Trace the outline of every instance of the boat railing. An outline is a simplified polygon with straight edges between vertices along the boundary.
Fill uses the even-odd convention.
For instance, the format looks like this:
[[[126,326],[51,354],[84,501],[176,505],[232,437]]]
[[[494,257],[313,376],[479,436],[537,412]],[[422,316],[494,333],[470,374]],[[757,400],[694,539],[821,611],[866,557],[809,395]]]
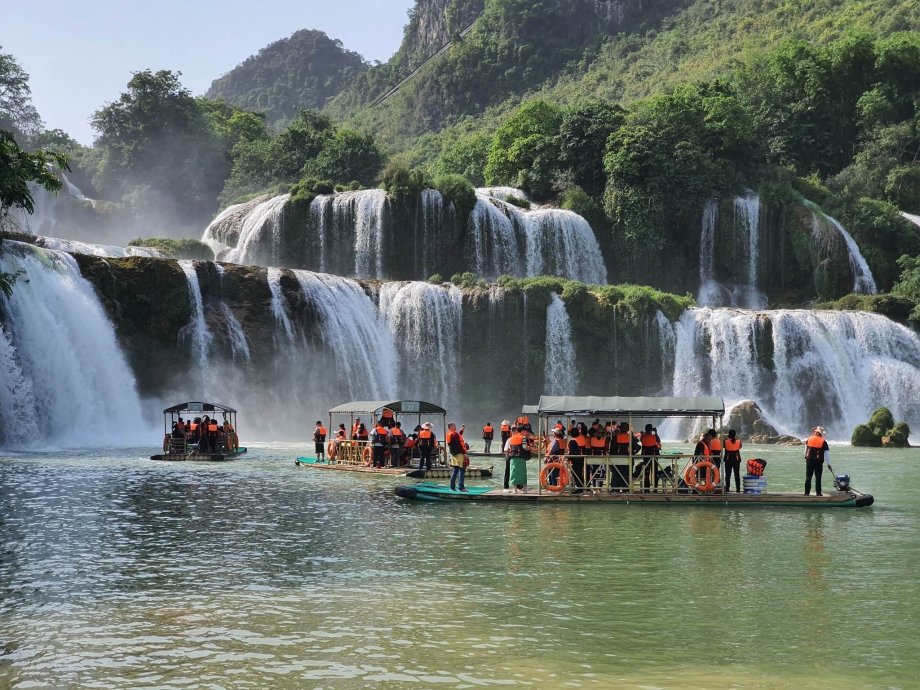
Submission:
[[[658,455],[596,455],[592,454],[559,456],[551,459],[558,460],[564,458],[567,462],[571,475],[570,488],[635,493],[652,492],[669,494],[686,493],[690,491],[684,481],[685,472],[697,461],[707,459],[690,454],[676,453]],[[577,477],[572,460],[584,460]],[[537,492],[544,491],[541,486]]]

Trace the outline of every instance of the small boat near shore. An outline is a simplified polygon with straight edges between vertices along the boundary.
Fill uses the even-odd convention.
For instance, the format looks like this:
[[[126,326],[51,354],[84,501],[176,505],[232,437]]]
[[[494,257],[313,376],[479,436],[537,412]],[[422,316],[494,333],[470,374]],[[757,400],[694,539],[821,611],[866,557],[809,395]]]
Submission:
[[[432,482],[396,486],[395,494],[404,499],[434,501],[482,501],[552,505],[558,504],[685,505],[720,507],[811,507],[817,508],[866,507],[873,505],[874,497],[849,487],[849,476],[832,476],[835,490],[821,495],[765,491],[766,477],[745,477],[745,492],[730,493],[720,482],[718,466],[707,457],[679,453],[646,455],[634,453],[634,443],[629,443],[628,448],[619,454],[601,453],[553,456],[545,465],[541,448],[538,460],[541,467],[539,482],[536,488],[521,492],[485,486],[469,487],[463,493]],[[719,397],[687,398],[542,396],[535,412],[539,418],[538,439],[548,439],[550,432],[550,419],[566,419],[570,428],[576,421],[604,418],[624,422],[631,438],[635,436],[635,424],[668,418],[702,418],[721,433],[725,402]],[[558,479],[556,484],[549,484],[546,470],[554,466]],[[765,462],[751,458],[752,462],[765,467]]]
[[[163,445],[163,453],[150,456],[151,460],[176,462],[180,461],[219,462],[230,461],[247,452],[247,447],[240,447],[237,432],[237,411],[226,406],[207,402],[196,401],[177,404],[164,410],[164,421],[165,431]],[[192,420],[206,418],[214,424],[205,425]],[[222,415],[221,423],[217,422],[217,414]]]
[[[432,467],[429,471],[423,467],[418,446],[414,442],[414,434],[422,427],[424,417],[435,419],[438,424],[430,425],[436,430],[435,438],[443,439],[446,432],[446,410],[433,403],[414,400],[394,401],[356,401],[339,405],[329,410],[329,438],[325,441],[324,458],[302,456],[295,459],[295,466],[312,469],[380,475],[400,476],[418,479],[448,479],[452,471],[447,462],[447,453],[444,444],[436,441],[431,455]],[[388,424],[403,426],[403,445],[392,445],[385,448],[386,467],[373,467],[373,450],[371,441],[347,437],[333,438],[335,419],[348,419],[348,429],[354,429],[362,418],[368,422],[385,419]],[[466,478],[491,478],[493,473],[492,466],[469,466],[466,470]]]

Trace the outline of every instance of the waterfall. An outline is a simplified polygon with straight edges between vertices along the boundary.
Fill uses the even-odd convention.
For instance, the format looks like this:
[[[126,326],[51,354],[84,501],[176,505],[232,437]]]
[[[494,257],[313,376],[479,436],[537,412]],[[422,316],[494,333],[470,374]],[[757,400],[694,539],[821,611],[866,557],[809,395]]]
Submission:
[[[898,419],[906,419],[910,425],[920,424],[920,340],[914,332],[876,313],[794,310],[756,311],[689,309],[678,322],[673,389],[676,395],[720,395],[732,403],[745,399],[755,399],[782,432],[800,436],[817,423],[827,427],[833,440],[847,440],[856,424],[864,422],[877,406],[887,405]]]
[[[224,253],[238,245],[241,227],[245,224],[247,218],[258,207],[272,198],[268,195],[262,195],[243,203],[231,205],[220,212],[204,231],[201,241],[212,249],[216,260],[224,260]]]
[[[231,347],[231,350],[234,360],[240,359],[244,362],[249,363],[251,359],[251,354],[247,338],[241,324],[225,300],[222,298],[220,304],[221,313],[227,328],[227,337]],[[225,267],[217,263],[213,263],[214,267],[218,274],[220,280],[221,290],[223,296],[223,280],[225,272]]]
[[[566,277],[590,284],[607,284],[607,272],[599,245],[592,229],[586,220],[574,212],[556,209],[541,209],[524,214],[527,243],[527,274],[531,276],[550,274]]]
[[[5,322],[0,328],[0,368],[3,378],[0,388],[0,442],[6,448],[41,445],[94,446],[134,443],[149,431],[142,415],[134,377],[118,344],[114,331],[91,284],[83,278],[75,260],[67,254],[6,240],[0,270],[11,272],[23,270],[26,274],[17,281],[11,299],[0,295]]]
[[[439,259],[444,247],[444,236],[443,229],[447,220],[444,199],[439,191],[432,189],[423,189],[419,201],[420,220],[415,226],[414,246],[421,250],[421,267],[417,266],[416,275],[424,279],[430,276]]]
[[[286,337],[288,344],[293,344],[294,340],[294,333],[288,310],[287,303],[280,284],[282,273],[280,269],[270,267],[267,271],[267,281],[271,296],[271,306],[276,325],[281,327]]]
[[[354,219],[355,237],[355,276],[361,278],[370,278],[383,279],[383,261],[385,220],[384,215],[387,199],[386,191],[379,189],[371,189],[337,195],[334,203],[337,207],[346,206]]]
[[[154,248],[129,246],[123,247],[111,245],[93,244],[77,241],[52,237],[36,236],[34,240],[35,245],[48,249],[72,253],[115,258],[122,258],[132,256],[164,258],[163,254]]]
[[[285,206],[291,195],[286,194],[267,199],[248,209],[239,230],[237,242],[233,248],[221,253],[220,259],[227,262],[242,264],[277,265],[280,260],[280,247],[282,219]],[[223,241],[214,237],[215,231],[210,232],[206,230],[203,239],[217,254]],[[218,227],[226,227],[228,217],[237,217],[238,209],[232,207],[224,211],[224,219]],[[215,220],[209,229],[219,221]]]
[[[574,212],[558,209],[523,210],[502,200],[493,194],[495,188],[477,189],[477,200],[470,218],[467,252],[478,276],[493,279],[502,274],[521,276],[532,276],[551,274],[591,284],[606,284],[607,272],[596,236],[586,220]]]
[[[529,200],[528,196],[522,189],[504,186],[497,186],[495,187],[485,187],[476,189],[477,194],[505,201],[511,196],[524,200]]]
[[[544,392],[549,395],[575,395],[578,390],[578,382],[575,352],[572,335],[571,322],[564,302],[558,294],[554,292],[547,307],[546,322],[546,340],[544,374]]]
[[[920,216],[901,211],[900,215],[907,220],[917,226],[920,226]]]
[[[476,274],[482,277],[493,278],[503,274],[525,275],[526,261],[521,248],[523,241],[524,229],[520,211],[514,207],[484,195],[477,193],[477,200],[470,217],[469,226],[469,249],[467,253],[472,255]]]
[[[764,309],[767,305],[766,298],[758,288],[759,279],[760,209],[760,196],[755,192],[749,189],[745,196],[735,198],[733,203],[736,227],[740,225],[745,231],[748,239],[747,252],[747,269],[746,284],[740,285],[732,305],[753,309]]]
[[[336,370],[336,379],[341,389],[339,399],[374,399],[390,398],[396,395],[396,372],[397,360],[393,338],[381,322],[375,305],[357,282],[344,278],[301,270],[293,270],[306,302],[319,316],[322,340],[326,348],[332,355]]]
[[[459,377],[462,311],[460,290],[454,287],[448,288],[423,282],[387,283],[380,288],[379,310],[401,354],[399,381],[402,387],[416,397],[434,402],[448,408],[456,407],[459,402],[457,382]]]
[[[711,199],[704,208],[702,217],[700,247],[700,287],[697,298],[697,303],[703,306],[721,306],[724,302],[721,286],[715,278],[715,234],[719,213],[718,199]]]
[[[804,205],[812,211],[813,235],[818,244],[827,244],[825,224],[829,224],[844,243],[854,281],[852,290],[856,293],[869,294],[877,294],[877,287],[870,269],[855,240],[852,236],[839,221],[824,212],[815,204],[805,199]]]
[[[191,322],[180,330],[180,342],[191,336],[192,355],[203,382],[207,380],[206,372],[208,367],[209,353],[213,338],[205,321],[203,300],[199,280],[194,262],[190,260],[179,260],[178,264],[185,275],[188,287],[189,299],[191,310]]]

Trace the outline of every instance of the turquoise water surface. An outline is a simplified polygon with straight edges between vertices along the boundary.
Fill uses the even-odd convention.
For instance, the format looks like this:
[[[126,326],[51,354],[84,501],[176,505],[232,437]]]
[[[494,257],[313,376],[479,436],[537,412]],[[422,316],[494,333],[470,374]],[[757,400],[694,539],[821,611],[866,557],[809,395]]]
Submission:
[[[503,685],[534,687],[759,688],[920,687],[920,451],[832,449],[832,464],[878,501],[870,509],[783,509],[578,505],[547,506],[403,501],[392,496],[399,479],[296,468],[293,461],[307,446],[251,445],[249,455],[233,463],[157,463],[146,459],[153,449],[29,454],[0,458],[0,688],[250,688],[469,687]],[[801,490],[803,467],[800,449],[760,448],[772,490]]]

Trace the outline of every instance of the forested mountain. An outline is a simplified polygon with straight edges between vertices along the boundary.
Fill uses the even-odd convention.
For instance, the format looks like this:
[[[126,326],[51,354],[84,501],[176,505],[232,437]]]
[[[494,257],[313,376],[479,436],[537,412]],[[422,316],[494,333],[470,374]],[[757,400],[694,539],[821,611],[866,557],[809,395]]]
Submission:
[[[212,83],[205,97],[225,100],[228,104],[252,111],[264,112],[270,124],[290,121],[299,109],[316,109],[324,107],[328,99],[335,95],[356,76],[368,68],[361,55],[343,48],[341,41],[330,39],[324,32],[312,30],[298,30],[289,37],[270,44]]]

